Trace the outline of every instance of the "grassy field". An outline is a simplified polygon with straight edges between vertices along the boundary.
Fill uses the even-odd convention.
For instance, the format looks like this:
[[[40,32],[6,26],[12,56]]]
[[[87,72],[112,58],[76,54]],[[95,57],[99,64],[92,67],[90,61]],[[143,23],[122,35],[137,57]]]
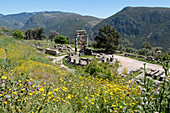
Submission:
[[[148,96],[141,92],[138,85],[122,78],[118,75],[114,73],[110,75],[113,80],[104,79],[93,76],[91,76],[87,73],[83,72],[68,73],[68,72],[53,64],[51,60],[46,58],[44,54],[33,48],[31,46],[16,40],[7,36],[0,36],[0,73],[1,71],[0,80],[0,112],[10,113],[21,112],[38,112],[45,113],[50,112],[65,113],[69,112],[70,113],[83,112],[87,113],[110,112],[124,112],[129,113],[138,112],[142,112],[145,110],[141,106],[143,96]],[[151,103],[156,97],[151,92]],[[5,53],[6,55],[5,48],[7,51],[7,57],[8,58],[4,59]],[[101,72],[105,72],[103,68],[99,66]],[[106,75],[101,73],[101,77]],[[146,91],[151,91],[152,87]],[[162,97],[165,100],[166,95]],[[96,67],[94,67],[88,67],[92,69]],[[91,66],[95,66],[95,64]]]

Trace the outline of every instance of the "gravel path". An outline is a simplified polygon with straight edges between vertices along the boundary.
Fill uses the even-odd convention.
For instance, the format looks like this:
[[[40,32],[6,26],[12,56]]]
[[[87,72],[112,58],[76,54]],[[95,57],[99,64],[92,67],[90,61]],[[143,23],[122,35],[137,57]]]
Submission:
[[[52,63],[53,61],[54,65],[55,63],[61,61],[61,63],[60,67],[67,69],[69,72],[74,72],[76,70],[72,69],[71,69],[66,66],[62,63],[62,59],[66,56],[68,55],[64,55],[64,56],[55,57],[49,56],[47,57],[53,59]]]
[[[120,72],[124,69],[122,68],[127,68],[128,70],[129,71],[139,69],[140,67],[144,67],[144,65],[142,64],[146,63],[146,68],[149,68],[158,70],[162,70],[163,72],[163,70],[162,66],[154,64],[148,63],[142,61],[138,61],[138,60],[125,57],[116,55],[114,55],[114,58],[118,60],[120,62],[120,66],[121,65],[123,66],[119,68],[118,71],[119,72]]]

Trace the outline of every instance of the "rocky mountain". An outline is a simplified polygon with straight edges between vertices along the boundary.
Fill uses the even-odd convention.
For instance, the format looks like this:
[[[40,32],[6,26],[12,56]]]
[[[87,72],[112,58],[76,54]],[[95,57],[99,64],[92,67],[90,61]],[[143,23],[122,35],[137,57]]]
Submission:
[[[143,42],[145,41],[149,41],[151,44],[156,43],[156,46],[160,46],[164,48],[164,50],[168,50],[166,49],[170,48],[170,8],[158,8],[140,7],[127,7],[122,10],[114,15],[106,19],[105,19],[95,26],[93,29],[95,35],[97,34],[97,30],[101,27],[107,24],[109,24],[115,28],[121,35],[121,39],[125,39],[126,38],[132,42],[134,43],[134,47],[136,48],[140,48],[141,47]]]
[[[92,33],[93,35],[92,29],[94,25],[98,24],[101,20],[101,19],[94,17],[88,16],[84,16],[77,14],[73,13],[60,12],[56,13],[44,13],[33,16],[32,17],[28,19],[27,23],[22,27],[22,30],[25,30],[29,28],[44,27],[46,32],[46,34],[48,34],[50,30],[54,30],[58,32],[59,34],[67,36],[70,36],[70,38],[74,38],[75,32],[77,30],[81,29],[85,29],[90,36],[88,36],[92,38]]]
[[[100,19],[95,17],[89,16],[83,16],[78,14],[72,13],[63,12],[57,11],[43,11],[45,12],[41,12],[27,13],[26,12],[17,14],[8,15],[4,15],[0,16],[0,25],[3,26],[14,29],[19,29],[24,31],[31,28],[42,27],[46,28],[45,29],[45,33],[47,34],[51,31],[49,30],[56,30],[59,34],[67,36],[70,36],[70,38],[74,38],[75,32],[75,30],[84,29],[86,30],[88,34],[92,41],[92,37],[93,33],[92,28],[102,20]]]
[[[17,14],[3,15],[0,14],[0,20],[1,18],[0,24],[0,25],[4,25],[2,26],[8,27],[14,29],[20,29],[25,25],[29,18],[35,15],[43,13],[47,13],[47,11],[43,12],[35,12],[31,13],[25,12]],[[5,22],[1,22],[2,20],[6,22],[4,23]]]

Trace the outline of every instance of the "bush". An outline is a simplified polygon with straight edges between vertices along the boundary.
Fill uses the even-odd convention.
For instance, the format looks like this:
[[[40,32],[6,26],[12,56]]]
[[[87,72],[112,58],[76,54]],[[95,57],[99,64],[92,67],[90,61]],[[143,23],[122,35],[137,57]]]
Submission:
[[[29,40],[32,39],[37,40],[41,40],[46,38],[46,35],[44,33],[44,28],[42,27],[39,28],[31,29],[26,30],[25,33],[25,40]]]
[[[85,68],[85,72],[91,75],[92,76],[104,79],[113,80],[116,76],[116,69],[117,71],[116,66],[109,64],[108,62],[104,63],[97,63],[99,62],[95,59],[91,61],[89,65]]]
[[[22,31],[18,30],[17,30],[12,33],[12,34],[15,39],[24,39],[24,35]]]
[[[157,113],[155,112],[162,113],[169,113],[170,109],[170,103],[169,105],[170,97],[170,80],[168,74],[169,67],[168,62],[164,62],[163,67],[165,71],[165,75],[162,82],[158,83],[155,83],[153,79],[150,79],[146,77],[146,74],[144,75],[144,79],[143,84],[145,85],[141,87],[140,100],[140,104],[139,108],[141,108],[141,112],[150,113]],[[145,73],[146,73],[146,69],[144,66]]]
[[[68,41],[66,37],[62,35],[59,35],[54,38],[55,43],[65,44],[69,42]]]
[[[144,48],[143,48],[139,50],[139,54],[141,55],[145,55],[146,57],[146,54],[151,50]]]

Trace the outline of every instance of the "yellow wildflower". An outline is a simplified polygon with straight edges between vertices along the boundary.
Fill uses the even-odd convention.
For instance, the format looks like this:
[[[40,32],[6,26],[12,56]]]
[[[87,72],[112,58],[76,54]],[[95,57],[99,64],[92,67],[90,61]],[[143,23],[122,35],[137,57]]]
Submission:
[[[43,92],[44,92],[44,88],[42,86],[39,90]]]
[[[86,105],[83,107],[87,108],[89,106]]]
[[[30,96],[34,95],[32,94],[34,93],[29,93]]]
[[[7,104],[7,101],[4,101],[5,104]]]
[[[116,105],[112,104],[113,107],[116,107]]]
[[[18,92],[13,92],[14,95],[18,94],[16,93]]]
[[[69,93],[68,98],[69,99],[71,99],[71,95]]]
[[[17,99],[18,102],[22,100],[18,99]]]
[[[7,79],[7,77],[6,76],[2,76],[1,79]]]

